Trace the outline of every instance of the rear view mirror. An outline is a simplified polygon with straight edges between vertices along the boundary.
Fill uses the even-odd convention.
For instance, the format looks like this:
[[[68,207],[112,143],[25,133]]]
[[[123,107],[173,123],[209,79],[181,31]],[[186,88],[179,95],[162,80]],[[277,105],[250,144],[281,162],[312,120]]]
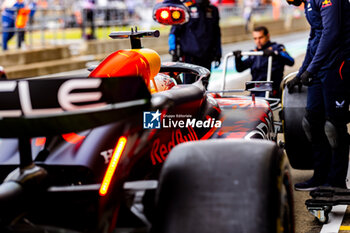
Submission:
[[[169,0],[162,3],[160,3],[156,4],[153,10],[153,19],[159,23],[161,24],[168,25],[177,25],[186,23],[189,19],[189,11],[187,7],[185,6],[180,2],[175,0],[171,1],[170,2]]]

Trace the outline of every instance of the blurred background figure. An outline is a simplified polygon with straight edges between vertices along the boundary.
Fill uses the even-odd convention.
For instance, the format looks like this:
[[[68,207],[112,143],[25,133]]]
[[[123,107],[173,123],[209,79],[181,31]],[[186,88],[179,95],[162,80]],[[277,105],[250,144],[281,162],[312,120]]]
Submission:
[[[16,15],[18,10],[24,7],[24,3],[23,0],[5,0],[2,5],[1,10],[2,8],[2,32],[3,30],[2,37],[2,47],[5,52],[8,48],[8,41],[14,36],[15,30],[15,25]]]
[[[20,49],[22,45],[22,41],[23,43],[25,40],[25,36],[26,26],[29,18],[30,12],[31,10],[27,7],[26,6],[18,10],[17,14],[16,21],[15,25],[17,30],[17,48]]]
[[[273,13],[273,19],[276,20],[280,18],[280,17],[281,1],[279,0],[274,0],[272,1]]]
[[[28,6],[30,10],[29,19],[29,24],[30,26],[34,25],[34,16],[36,12],[37,8],[37,4],[36,0],[33,0],[29,1],[29,2]]]
[[[253,10],[253,8],[254,0],[245,0],[244,3],[243,13],[243,17],[245,24],[245,28],[246,32],[249,32],[249,25],[250,23]]]
[[[134,18],[135,14],[135,9],[137,5],[137,2],[134,0],[125,0],[125,2],[127,9],[129,18]]]
[[[88,40],[91,40],[96,39],[95,30],[95,22],[94,18],[95,4],[95,0],[84,0],[83,3],[83,12],[82,31],[82,37]],[[90,26],[90,33],[86,33],[86,26]]]
[[[169,52],[173,57],[173,61],[181,61],[202,66],[210,70],[211,68],[211,64],[214,60],[216,68],[220,65],[220,60],[222,55],[221,48],[221,33],[219,25],[219,13],[217,7],[210,4],[209,0],[197,0],[195,1],[188,1],[184,3],[189,7],[191,17],[188,23],[181,25],[172,26],[169,36]],[[184,83],[193,83],[195,80],[195,75],[184,75]]]

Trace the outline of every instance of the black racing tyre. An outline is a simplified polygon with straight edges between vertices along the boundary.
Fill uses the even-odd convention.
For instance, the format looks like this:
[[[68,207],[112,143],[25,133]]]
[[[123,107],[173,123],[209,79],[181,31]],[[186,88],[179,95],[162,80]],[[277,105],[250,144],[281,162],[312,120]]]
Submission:
[[[284,231],[284,226],[292,226],[287,228],[292,230],[294,226],[293,215],[293,206],[287,203],[285,208],[285,201],[289,198],[281,197],[281,187],[284,173],[283,164],[283,153],[273,142],[262,140],[212,140],[179,144],[171,151],[162,169],[156,200],[156,211],[152,229],[152,233],[191,233],[195,232],[208,233],[253,233],[294,232],[292,231]],[[283,210],[289,210],[287,214],[283,214]],[[291,190],[290,184],[285,190]]]
[[[287,156],[284,156],[281,168],[282,168],[281,181],[279,181],[278,186],[280,190],[281,206],[282,207],[280,211],[282,217],[281,218],[282,222],[280,224],[281,227],[284,229],[278,232],[288,233],[292,233],[295,231],[294,212],[293,188],[292,184],[291,173],[289,167],[289,163],[286,157]]]
[[[296,169],[313,169],[311,145],[306,136],[302,127],[302,120],[306,112],[305,108],[306,104],[307,94],[307,88],[303,85],[301,92],[296,91],[292,93],[288,92],[287,88],[283,89],[282,100],[282,114],[281,116],[283,125],[285,142],[285,147],[289,161],[292,167]]]

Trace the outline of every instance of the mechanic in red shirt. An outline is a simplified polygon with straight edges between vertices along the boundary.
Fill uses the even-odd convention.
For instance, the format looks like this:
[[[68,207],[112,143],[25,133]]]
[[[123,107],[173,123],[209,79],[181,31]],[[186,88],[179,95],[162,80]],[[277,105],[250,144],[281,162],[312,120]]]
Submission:
[[[349,158],[349,136],[347,130],[347,123],[349,122],[350,70],[350,2],[347,0],[287,0],[288,3],[298,6],[304,3],[306,17],[311,27],[305,59],[296,77],[286,84],[290,93],[294,91],[294,87],[301,84],[308,86],[306,114],[302,122],[302,125],[306,135],[312,146],[314,163],[314,173],[312,178],[304,182],[296,184],[294,189],[308,191],[313,190],[322,185],[346,188],[346,180]]]

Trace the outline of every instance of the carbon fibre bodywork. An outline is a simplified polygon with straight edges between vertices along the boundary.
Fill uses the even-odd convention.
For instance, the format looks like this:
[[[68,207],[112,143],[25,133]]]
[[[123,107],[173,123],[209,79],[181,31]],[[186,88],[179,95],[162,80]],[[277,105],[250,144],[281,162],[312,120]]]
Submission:
[[[125,202],[122,185],[127,181],[157,179],[162,165],[171,149],[178,144],[189,141],[208,140],[215,138],[243,138],[248,139],[255,138],[272,140],[276,138],[273,122],[272,112],[267,101],[260,99],[254,100],[250,97],[236,97],[224,98],[206,92],[200,81],[191,85],[179,85],[168,91],[153,94],[148,108],[137,109],[115,122],[80,132],[63,134],[59,136],[39,137],[32,139],[32,151],[34,163],[47,170],[46,191],[32,197],[33,202],[23,209],[30,210],[26,216],[29,221],[39,225],[45,224],[82,230],[95,227],[105,218],[104,214],[117,209]],[[12,170],[19,166],[19,157],[17,139],[2,139],[0,149],[0,177],[4,180]],[[106,196],[99,195],[98,191],[113,153],[117,141],[120,136],[127,136],[127,144],[119,162],[110,187]],[[217,120],[222,122],[221,127],[215,127],[212,123],[208,128],[192,126],[183,128],[169,126],[169,119],[174,121],[176,117],[177,122],[182,119]],[[143,129],[143,113],[145,111],[161,111],[163,124],[168,124],[168,128],[154,129]]]
[[[112,232],[115,226],[134,226],[139,224],[137,219],[130,211],[134,196],[127,193],[122,186],[129,181],[158,180],[162,166],[172,148],[179,144],[191,141],[218,139],[252,139],[277,140],[271,107],[266,100],[252,97],[224,96],[207,92],[206,87],[211,73],[203,67],[182,63],[170,63],[162,65],[160,72],[169,74],[187,72],[194,73],[200,78],[193,84],[180,84],[166,91],[150,94],[150,79],[157,68],[158,59],[152,51],[133,50],[114,53],[98,67],[91,77],[79,79],[73,78],[14,81],[0,81],[0,99],[5,100],[0,103],[0,177],[4,182],[0,187],[0,231],[19,232],[43,232],[48,229],[59,232],[63,229],[68,229],[86,232]],[[159,112],[161,127],[149,129],[145,126],[144,112]],[[115,60],[125,62],[123,67],[117,67]],[[120,138],[125,139],[125,144],[119,150]],[[120,71],[122,75],[114,77]],[[106,186],[105,192],[100,191]],[[132,76],[133,72],[140,74]]]

